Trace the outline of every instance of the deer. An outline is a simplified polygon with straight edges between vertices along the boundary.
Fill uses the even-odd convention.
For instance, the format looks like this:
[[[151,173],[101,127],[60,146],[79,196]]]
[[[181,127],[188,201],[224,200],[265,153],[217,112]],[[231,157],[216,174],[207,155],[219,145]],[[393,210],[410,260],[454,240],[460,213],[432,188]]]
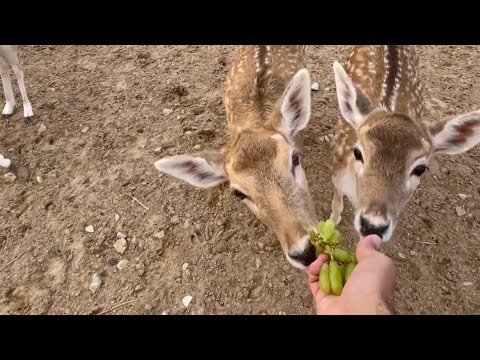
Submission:
[[[28,98],[24,82],[24,72],[17,55],[17,45],[0,45],[0,74],[3,86],[4,94],[6,101],[2,114],[5,116],[9,116],[13,114],[15,104],[15,100],[12,87],[10,75],[10,67],[12,68],[16,77],[22,98],[23,102],[24,118],[28,118],[34,116],[32,106]]]
[[[174,155],[157,160],[154,165],[158,171],[177,178],[199,188],[209,188],[228,182],[231,193],[250,209],[251,214],[275,234],[288,261],[293,267],[305,270],[315,259],[315,251],[309,240],[308,231],[314,228],[317,216],[306,176],[300,160],[302,145],[299,134],[309,124],[311,113],[311,82],[310,73],[306,66],[307,46],[286,46],[241,46],[236,50],[226,76],[224,98],[228,134],[226,145],[192,154]]]
[[[376,234],[385,242],[390,240],[402,211],[418,187],[432,157],[441,154],[456,155],[467,151],[480,142],[480,110],[429,121],[425,117],[424,91],[419,69],[419,57],[414,46],[381,45],[377,46],[355,46],[347,59],[344,67],[336,60],[333,65],[338,103],[340,111],[332,144],[332,172],[333,192],[330,217],[336,224],[340,224],[344,195],[354,207],[354,228],[360,236]]]

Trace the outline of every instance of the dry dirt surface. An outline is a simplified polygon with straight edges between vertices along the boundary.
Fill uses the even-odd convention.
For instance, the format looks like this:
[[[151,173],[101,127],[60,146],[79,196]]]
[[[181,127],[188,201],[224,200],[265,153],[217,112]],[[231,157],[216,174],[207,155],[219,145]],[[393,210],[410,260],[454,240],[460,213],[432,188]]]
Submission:
[[[19,57],[24,66],[26,87],[36,115],[33,121],[24,121],[18,85],[12,80],[18,105],[13,116],[0,122],[0,153],[16,162],[17,179],[12,184],[3,180],[7,170],[0,169],[0,313],[7,314],[173,314],[312,314],[314,309],[305,274],[289,266],[274,235],[258,221],[250,223],[246,207],[230,194],[227,185],[204,191],[157,172],[152,163],[161,157],[218,146],[224,143],[226,126],[223,96],[226,69],[235,48],[231,46],[19,46]],[[480,225],[480,145],[464,154],[436,158],[402,216],[394,237],[383,249],[394,261],[397,269],[396,306],[399,314],[480,314]],[[302,160],[320,218],[328,218],[332,191],[329,164],[329,151],[325,136],[331,134],[338,113],[332,67],[333,60],[343,60],[349,52],[348,46],[313,46],[310,50],[311,79],[320,84],[320,91],[313,92],[312,120],[305,132],[306,155]],[[425,81],[429,118],[437,118],[480,108],[480,46],[423,46],[418,49],[421,59],[421,72]],[[347,201],[340,227],[348,247],[353,248],[355,238],[350,205]],[[92,285],[93,274],[101,283]]]

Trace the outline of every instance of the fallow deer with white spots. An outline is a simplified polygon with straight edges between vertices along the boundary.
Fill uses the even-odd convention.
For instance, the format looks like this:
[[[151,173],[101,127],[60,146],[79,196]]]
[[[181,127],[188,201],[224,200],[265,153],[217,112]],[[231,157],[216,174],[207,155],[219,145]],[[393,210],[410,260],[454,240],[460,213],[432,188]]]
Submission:
[[[424,103],[418,56],[413,46],[356,46],[347,61],[346,70],[337,62],[333,63],[340,114],[333,145],[333,174],[334,194],[331,205],[331,217],[338,225],[343,209],[343,197],[347,196],[355,209],[354,227],[360,235],[378,234],[385,242],[391,238],[400,214],[418,186],[422,175],[428,168],[428,160],[435,154],[457,154],[467,151],[480,142],[480,110],[429,122],[424,119]]]
[[[160,171],[183,180],[199,188],[209,188],[228,181],[232,193],[250,209],[256,217],[275,233],[288,260],[295,267],[305,269],[315,258],[315,251],[308,239],[308,230],[314,228],[317,217],[305,175],[300,161],[297,134],[309,124],[311,109],[311,88],[309,72],[306,68],[306,46],[241,46],[236,53],[226,79],[225,103],[229,140],[225,148],[189,155],[180,155],[164,158],[155,162],[156,168]]]

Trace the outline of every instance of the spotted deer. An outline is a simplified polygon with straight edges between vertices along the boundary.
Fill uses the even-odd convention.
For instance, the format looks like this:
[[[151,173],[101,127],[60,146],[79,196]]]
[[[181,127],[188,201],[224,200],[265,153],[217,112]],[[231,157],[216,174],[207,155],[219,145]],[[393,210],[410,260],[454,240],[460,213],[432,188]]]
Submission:
[[[178,155],[161,159],[155,162],[156,168],[162,172],[183,180],[197,187],[209,188],[228,181],[232,194],[244,203],[258,219],[274,232],[288,261],[296,268],[305,269],[315,258],[315,252],[309,241],[308,230],[314,227],[317,216],[301,161],[297,134],[309,124],[311,110],[311,94],[310,75],[306,67],[306,47],[302,46],[241,46],[237,50],[227,75],[224,99],[229,139],[223,148],[190,155]]]
[[[413,46],[358,46],[353,48],[344,68],[337,62],[333,63],[340,114],[333,143],[333,175],[334,193],[331,205],[331,217],[338,225],[343,209],[343,196],[347,197],[355,209],[354,227],[360,235],[378,234],[384,242],[390,240],[401,212],[418,186],[422,175],[428,168],[428,159],[437,154],[458,154],[469,150],[480,141],[480,111],[475,111],[431,122],[424,120],[425,109],[422,86],[419,71],[419,59]]]
[[[12,67],[17,80],[23,103],[24,117],[27,118],[33,116],[33,112],[32,107],[27,95],[24,82],[24,73],[21,65],[18,60],[17,53],[17,45],[0,45],[0,76],[1,76],[6,103],[2,113],[6,116],[12,115],[15,104],[15,100],[12,88],[10,73],[10,67]]]

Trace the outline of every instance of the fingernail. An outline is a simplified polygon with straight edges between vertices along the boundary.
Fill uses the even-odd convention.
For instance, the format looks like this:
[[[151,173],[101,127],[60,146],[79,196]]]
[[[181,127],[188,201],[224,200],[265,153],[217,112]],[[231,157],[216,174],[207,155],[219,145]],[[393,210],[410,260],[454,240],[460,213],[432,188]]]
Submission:
[[[375,247],[377,251],[378,249],[379,251],[380,246],[382,241],[380,237],[376,235],[370,235],[371,240]]]

